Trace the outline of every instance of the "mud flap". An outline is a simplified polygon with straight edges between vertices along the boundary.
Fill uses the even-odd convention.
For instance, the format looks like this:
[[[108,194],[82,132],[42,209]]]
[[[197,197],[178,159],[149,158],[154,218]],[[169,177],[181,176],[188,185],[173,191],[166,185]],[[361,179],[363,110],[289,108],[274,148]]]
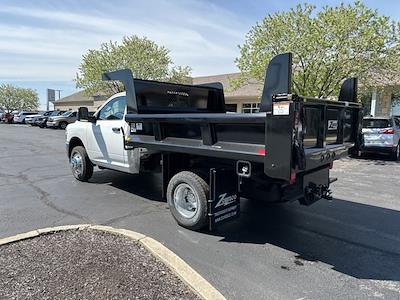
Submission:
[[[221,224],[239,217],[240,211],[240,197],[238,191],[238,177],[234,170],[216,169],[210,169],[210,195],[208,203],[209,230],[211,231]]]

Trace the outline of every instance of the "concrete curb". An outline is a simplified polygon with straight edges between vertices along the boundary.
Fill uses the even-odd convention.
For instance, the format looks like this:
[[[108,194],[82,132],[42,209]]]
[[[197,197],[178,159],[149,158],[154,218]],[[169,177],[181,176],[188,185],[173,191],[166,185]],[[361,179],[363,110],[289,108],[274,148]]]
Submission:
[[[162,262],[169,267],[171,271],[183,281],[200,297],[207,300],[226,300],[226,298],[205,279],[177,255],[162,244],[152,238],[137,232],[124,229],[115,228],[108,226],[85,224],[80,224],[78,225],[69,225],[52,227],[39,229],[19,234],[6,238],[0,239],[0,246],[23,240],[61,231],[76,230],[83,230],[88,229],[101,231],[124,236],[140,243]]]

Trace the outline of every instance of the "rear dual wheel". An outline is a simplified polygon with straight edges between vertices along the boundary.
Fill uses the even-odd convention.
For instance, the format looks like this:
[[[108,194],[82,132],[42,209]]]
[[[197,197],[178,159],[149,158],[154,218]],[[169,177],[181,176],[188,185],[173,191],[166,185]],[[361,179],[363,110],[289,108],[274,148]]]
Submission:
[[[173,176],[168,184],[167,193],[167,199],[170,210],[173,216],[179,225],[192,230],[198,230],[206,226],[208,221],[207,214],[207,200],[209,192],[209,188],[205,180],[195,173],[187,171],[182,171]]]

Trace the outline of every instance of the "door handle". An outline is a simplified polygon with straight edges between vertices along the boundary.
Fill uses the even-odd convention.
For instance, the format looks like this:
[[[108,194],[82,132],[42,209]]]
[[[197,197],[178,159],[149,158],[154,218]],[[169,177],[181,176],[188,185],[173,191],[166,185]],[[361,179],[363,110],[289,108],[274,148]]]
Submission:
[[[115,127],[111,129],[116,133],[119,133],[121,129],[119,127]]]

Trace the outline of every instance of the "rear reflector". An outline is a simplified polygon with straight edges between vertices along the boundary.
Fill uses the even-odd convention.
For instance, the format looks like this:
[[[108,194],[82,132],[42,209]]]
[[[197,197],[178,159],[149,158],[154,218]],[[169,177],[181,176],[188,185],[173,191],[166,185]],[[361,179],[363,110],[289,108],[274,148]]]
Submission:
[[[260,149],[256,152],[260,155],[265,155],[265,149]]]
[[[290,176],[290,184],[294,184],[296,182],[296,178],[297,176],[296,171],[292,169]]]
[[[381,130],[381,133],[384,134],[394,134],[394,129],[392,128],[388,129],[385,129]]]

